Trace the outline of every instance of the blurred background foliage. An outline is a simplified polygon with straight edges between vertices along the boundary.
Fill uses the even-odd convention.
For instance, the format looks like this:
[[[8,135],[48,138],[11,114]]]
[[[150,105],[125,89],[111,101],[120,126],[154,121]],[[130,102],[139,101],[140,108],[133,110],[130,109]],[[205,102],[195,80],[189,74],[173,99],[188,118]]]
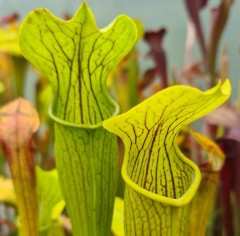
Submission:
[[[114,19],[116,15],[122,14],[126,14],[135,19],[140,19],[144,26],[145,30],[157,29],[163,27],[167,29],[167,34],[164,40],[164,46],[167,52],[169,68],[183,68],[184,66],[185,45],[186,41],[188,16],[184,5],[184,1],[174,0],[169,1],[165,0],[152,0],[148,1],[140,0],[132,0],[127,2],[123,1],[103,0],[99,1],[95,0],[87,0],[88,3],[94,13],[98,26],[101,28],[107,25]],[[20,3],[16,0],[0,0],[0,18],[9,14],[18,13],[21,21],[31,10],[40,7],[44,7],[49,9],[52,13],[61,18],[66,14],[73,15],[75,11],[81,2],[80,0],[50,0],[52,1],[42,0],[38,1],[24,0]],[[229,59],[231,63],[229,67],[229,77],[237,83],[240,73],[239,63],[240,59],[240,40],[238,36],[240,32],[238,25],[240,20],[239,12],[240,10],[240,2],[234,0],[228,22],[224,30],[220,43],[220,48],[222,48],[225,43],[227,46]],[[208,34],[210,30],[210,10],[222,1],[216,0],[209,0],[207,6],[202,9],[200,15],[204,33]],[[153,63],[150,59],[140,58],[141,67],[139,68],[143,71]],[[138,45],[139,50],[144,53],[148,51],[148,47],[144,41],[140,41]],[[200,54],[199,46],[195,44],[193,51],[193,59],[198,59]],[[234,85],[233,90],[233,96],[236,98],[238,87]],[[219,58],[218,59],[218,63],[220,63]]]

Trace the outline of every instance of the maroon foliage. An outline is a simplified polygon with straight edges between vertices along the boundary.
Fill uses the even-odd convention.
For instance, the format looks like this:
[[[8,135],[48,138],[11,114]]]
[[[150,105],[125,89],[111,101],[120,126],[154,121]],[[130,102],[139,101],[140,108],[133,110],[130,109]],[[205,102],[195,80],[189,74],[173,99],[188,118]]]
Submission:
[[[139,86],[140,91],[142,89],[151,83],[156,76],[160,77],[162,81],[162,86],[160,87],[164,88],[168,87],[167,63],[166,53],[164,48],[163,45],[163,39],[166,33],[166,29],[162,28],[161,29],[154,31],[147,31],[144,36],[145,41],[147,42],[150,48],[150,50],[148,54],[148,57],[152,58],[155,63],[155,67],[150,69],[146,72],[142,81]]]

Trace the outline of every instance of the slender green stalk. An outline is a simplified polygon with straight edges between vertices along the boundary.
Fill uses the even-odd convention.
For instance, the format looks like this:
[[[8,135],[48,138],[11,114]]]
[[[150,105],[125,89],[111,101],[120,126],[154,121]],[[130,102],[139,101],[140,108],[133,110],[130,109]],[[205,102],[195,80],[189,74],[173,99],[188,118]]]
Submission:
[[[13,55],[12,57],[13,63],[13,67],[14,75],[13,73],[14,85],[14,96],[17,97],[23,96],[24,92],[24,90],[26,75],[27,63],[26,59],[21,56],[17,56]]]
[[[69,127],[63,124],[55,123],[55,136],[56,134],[55,148],[57,159],[57,167],[60,174],[59,177],[66,203],[73,202],[68,207],[68,212],[71,217],[73,230],[76,235],[109,235],[110,233],[114,200],[116,192],[117,172],[117,148],[115,136],[102,128],[101,126],[93,129]]]

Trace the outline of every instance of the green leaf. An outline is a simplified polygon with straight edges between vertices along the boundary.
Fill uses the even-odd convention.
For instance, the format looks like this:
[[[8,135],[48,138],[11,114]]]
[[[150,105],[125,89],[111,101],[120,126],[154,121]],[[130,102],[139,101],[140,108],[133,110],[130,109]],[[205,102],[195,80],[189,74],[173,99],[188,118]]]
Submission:
[[[137,37],[135,25],[129,17],[122,15],[118,17],[106,28],[99,30],[96,25],[92,12],[84,1],[72,19],[66,22],[57,18],[45,9],[38,9],[30,13],[23,22],[19,35],[20,47],[25,57],[48,78],[52,86],[53,98],[50,110],[50,116],[55,122],[55,152],[60,184],[72,225],[74,235],[94,236],[99,235],[110,235],[111,223],[114,200],[116,192],[117,172],[117,145],[115,136],[102,128],[102,121],[118,113],[118,106],[111,98],[107,90],[106,80],[110,71],[130,50],[133,46]]]
[[[39,222],[38,227],[39,235],[64,235],[62,231],[62,225],[60,224],[59,217],[65,206],[65,203],[62,196],[57,173],[56,169],[49,171],[43,171],[40,167],[36,167],[37,181],[38,199],[39,207],[38,205]],[[12,180],[4,178],[5,177],[0,176],[0,202],[8,203],[16,206],[16,197],[14,189]]]
[[[63,199],[58,179],[57,170],[45,171],[38,167],[37,168],[37,185],[38,189],[39,207],[39,212],[40,216],[39,221],[39,226],[42,227],[50,226],[52,223],[52,221],[58,219],[59,216],[63,210],[65,206],[65,203]]]
[[[197,89],[186,86],[173,86],[161,91],[143,102],[129,111],[123,114],[103,122],[103,126],[110,131],[118,135],[123,141],[125,145],[125,155],[122,172],[123,177],[127,184],[125,196],[125,235],[142,235],[142,231],[147,235],[184,235],[187,218],[187,207],[182,207],[190,202],[196,192],[200,182],[200,172],[196,165],[181,153],[176,144],[176,138],[181,128],[210,112],[227,100],[230,95],[231,89],[230,83],[227,79],[222,85],[219,81],[217,86],[203,93]]]

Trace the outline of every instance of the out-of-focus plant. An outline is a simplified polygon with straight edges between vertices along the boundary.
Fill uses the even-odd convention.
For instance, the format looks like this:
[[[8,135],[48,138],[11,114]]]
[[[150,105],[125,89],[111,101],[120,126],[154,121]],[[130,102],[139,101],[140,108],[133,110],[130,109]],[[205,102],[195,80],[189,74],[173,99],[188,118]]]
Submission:
[[[199,77],[206,77],[207,82],[210,87],[216,84],[219,75],[216,64],[217,60],[217,54],[220,40],[227,22],[233,1],[234,0],[221,0],[218,6],[211,9],[210,19],[210,23],[209,36],[207,39],[205,35],[204,36],[202,24],[200,17],[200,12],[203,8],[207,6],[208,0],[186,0],[184,1],[189,18],[188,37],[186,45],[186,60],[185,71],[184,76],[192,80],[200,75],[198,73],[194,75],[194,70],[196,73],[196,70],[203,72],[203,75]],[[198,62],[192,62],[191,55],[194,44],[195,38],[196,34],[202,56],[202,59]],[[183,79],[186,81],[186,78]]]
[[[205,122],[211,125],[225,129],[223,135],[219,136],[216,141],[223,151],[226,157],[226,159],[220,174],[220,187],[218,197],[216,200],[218,201],[215,211],[219,211],[221,213],[216,217],[215,217],[214,221],[218,221],[221,215],[223,224],[223,228],[226,235],[238,235],[240,231],[238,221],[240,212],[239,177],[239,173],[238,169],[240,168],[239,146],[240,140],[240,114],[238,110],[236,105],[232,104],[227,104],[219,108],[209,115],[205,117]],[[220,233],[222,231],[217,227],[213,227],[212,232]]]
[[[17,33],[18,35],[18,27],[17,23],[18,17],[15,13],[14,15],[10,15],[2,19],[1,18],[0,25],[0,51],[3,53],[11,54],[12,55],[21,56],[21,51],[19,47]]]
[[[39,122],[38,115],[36,111],[29,102],[23,99],[18,99],[0,109],[0,140],[9,165],[16,195],[17,203],[20,217],[19,222],[22,236],[37,235],[38,231],[38,208],[34,160],[32,149],[32,134],[39,128]]]
[[[214,85],[218,77],[224,78],[228,77],[228,68],[227,45],[223,47],[222,54],[219,50],[220,40],[226,26],[234,0],[221,0],[217,6],[211,9],[210,16],[210,22],[207,36],[203,34],[202,24],[200,16],[200,12],[203,7],[207,6],[208,1],[205,0],[201,1],[196,0],[192,1],[185,0],[185,3],[189,18],[188,39],[186,45],[186,63],[184,72],[181,81],[184,81],[192,85],[197,85],[196,78],[204,78],[208,87]],[[212,214],[212,225],[209,227],[213,234],[220,234],[222,231],[219,222],[223,221],[223,230],[228,236],[237,234],[239,227],[234,227],[233,222],[240,217],[233,213],[232,208],[237,208],[235,203],[231,200],[230,195],[232,191],[235,195],[235,188],[230,187],[232,183],[237,181],[237,176],[231,174],[235,171],[230,168],[232,160],[237,164],[238,155],[229,155],[228,150],[229,141],[224,138],[229,132],[229,126],[232,124],[235,128],[235,137],[239,136],[240,132],[235,121],[237,116],[233,114],[237,110],[233,111],[228,104],[224,107],[211,114],[208,119],[204,119],[203,131],[213,139],[216,140],[223,137],[219,140],[223,140],[219,144],[223,150],[226,156],[225,164],[219,169],[220,173],[216,181],[219,185],[220,180],[220,197],[216,195],[215,198],[216,202],[212,202],[215,206],[213,212],[222,212],[216,215]],[[195,40],[195,34],[198,41],[202,55],[202,59],[197,62],[192,62],[191,55]],[[220,56],[220,69],[217,63],[219,54]],[[234,179],[236,176],[236,180],[229,180],[230,178]],[[225,200],[219,200],[220,198]]]
[[[219,181],[219,174],[221,170],[225,160],[225,156],[223,152],[217,144],[210,139],[192,130],[191,134],[196,140],[200,145],[205,152],[207,157],[205,161],[202,159],[203,163],[200,163],[200,168],[202,176],[201,184],[200,185],[195,196],[192,201],[190,206],[189,229],[188,235],[194,235],[198,236],[206,235],[208,223],[214,205],[216,193]],[[201,227],[198,226],[201,225]]]
[[[139,72],[139,67],[138,58],[139,54],[138,50],[136,46],[138,42],[142,39],[144,32],[143,25],[140,20],[134,20],[137,30],[137,40],[134,47],[118,65],[111,73],[108,80],[109,87],[114,89],[114,97],[118,102],[121,113],[125,112],[134,106],[138,104],[139,100],[138,95],[138,84],[140,75]]]
[[[144,39],[148,44],[150,48],[150,50],[147,55],[147,57],[151,58],[154,62],[155,66],[154,67],[147,70],[144,74],[142,79],[139,83],[138,88],[140,96],[146,88],[152,84],[155,78],[158,78],[159,80],[157,88],[153,89],[156,91],[166,88],[169,86],[169,82],[167,66],[167,59],[166,52],[163,45],[163,40],[165,36],[166,32],[166,28],[161,28],[158,30],[145,32]]]
[[[45,171],[38,167],[37,168],[37,181],[38,199],[39,205],[38,203],[39,213],[39,231],[43,236],[49,234],[52,236],[58,236],[62,230],[62,226],[61,226],[59,217],[65,207],[65,203],[63,199],[59,183],[56,169],[49,171]],[[54,233],[57,229],[58,227],[58,231]],[[53,230],[53,233],[50,232]]]
[[[31,69],[39,79],[33,89],[30,93],[35,98],[36,108],[37,108],[42,128],[40,132],[35,136],[35,141],[41,156],[41,165],[45,168],[49,168],[54,166],[51,162],[53,158],[50,158],[51,154],[49,151],[51,148],[53,137],[52,127],[52,123],[48,115],[48,107],[51,100],[51,87],[48,82],[45,76],[35,69],[29,66],[25,58],[23,57],[19,46],[18,39],[19,24],[17,15],[13,14],[5,17],[0,21],[0,77],[2,84],[0,82],[1,90],[4,90],[0,98],[0,103],[4,103],[11,100],[16,97],[21,96],[25,96],[25,92],[28,93],[31,88],[26,84],[26,73],[27,69],[31,68]]]
[[[41,168],[37,167],[36,172],[37,185],[38,207],[39,210],[35,213],[38,214],[38,234],[42,236],[47,236],[45,235],[53,236],[57,236],[64,235],[60,215],[64,209],[65,203],[62,196],[58,179],[57,172],[56,170],[46,171],[42,170]],[[18,203],[16,198],[17,192],[15,193],[12,180],[1,177],[0,182],[0,201],[10,204],[14,206],[18,207]]]
[[[24,89],[26,76],[27,62],[22,56],[20,48],[18,42],[18,31],[17,16],[7,17],[8,20],[2,20],[2,24],[10,23],[4,27],[0,28],[0,51],[1,61],[0,67],[4,66],[4,64],[8,64],[7,65],[5,73],[1,74],[0,73],[0,77],[3,82],[6,92],[4,95],[4,102],[10,101],[12,99],[23,95],[23,91]]]

